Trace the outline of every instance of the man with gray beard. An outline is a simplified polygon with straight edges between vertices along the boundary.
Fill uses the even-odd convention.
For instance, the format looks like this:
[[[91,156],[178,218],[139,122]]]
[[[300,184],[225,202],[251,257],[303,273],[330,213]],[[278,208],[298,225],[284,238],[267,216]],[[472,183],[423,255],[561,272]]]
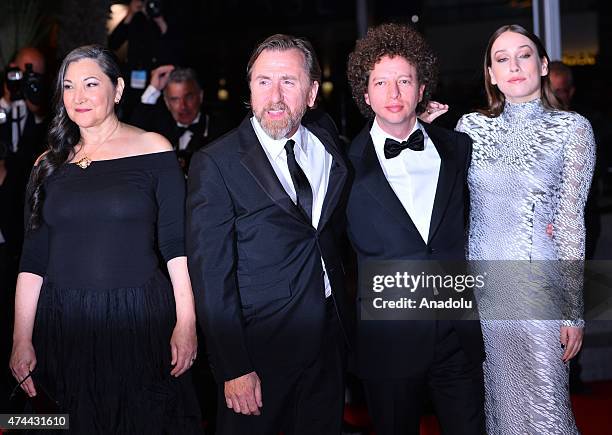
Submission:
[[[348,171],[333,124],[327,115],[309,116],[318,119],[308,122],[303,116],[314,106],[322,72],[309,41],[286,35],[273,35],[255,48],[247,67],[252,113],[234,130],[194,155],[190,168],[187,207],[188,256],[199,321],[206,338],[212,369],[219,387],[218,434],[225,434],[340,434],[344,395],[343,377],[347,342],[343,267],[340,258],[338,235],[342,235]]]

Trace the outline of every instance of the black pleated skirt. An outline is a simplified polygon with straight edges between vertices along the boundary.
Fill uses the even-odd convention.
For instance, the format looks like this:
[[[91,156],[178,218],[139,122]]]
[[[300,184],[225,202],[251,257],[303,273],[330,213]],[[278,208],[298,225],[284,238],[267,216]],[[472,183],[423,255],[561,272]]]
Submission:
[[[144,286],[134,288],[90,289],[61,288],[48,281],[44,282],[39,299],[33,335],[33,342],[37,357],[37,366],[34,373],[35,382],[59,403],[61,411],[70,414],[70,434],[202,434],[202,428],[199,407],[189,371],[178,378],[170,376],[171,366],[170,338],[175,324],[175,306],[171,284],[161,272],[157,272]]]

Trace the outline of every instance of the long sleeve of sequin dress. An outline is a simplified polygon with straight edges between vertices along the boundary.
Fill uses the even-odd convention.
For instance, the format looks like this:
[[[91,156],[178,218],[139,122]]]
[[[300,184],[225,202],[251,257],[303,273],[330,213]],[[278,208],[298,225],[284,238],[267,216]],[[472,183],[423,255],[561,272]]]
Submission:
[[[582,326],[582,262],[584,258],[584,209],[595,162],[595,145],[591,126],[585,118],[573,112],[546,110],[539,99],[521,104],[506,103],[501,116],[491,118],[476,112],[463,116],[456,128],[473,138],[473,153],[468,176],[470,203],[468,257],[488,272],[486,285],[478,296],[486,354],[484,369],[485,374],[487,431],[490,435],[541,434],[569,435],[578,433],[571,408],[568,385],[569,365],[562,362],[563,349],[560,344],[560,325]],[[546,231],[549,224],[553,224],[553,236]]]
[[[171,367],[170,340],[176,319],[173,290],[169,281],[159,268],[158,251],[164,261],[184,255],[184,178],[172,151],[95,162],[85,169],[69,163],[57,170],[44,184],[43,224],[26,237],[20,271],[38,274],[44,278],[38,303],[33,334],[33,342],[38,362],[33,376],[36,384],[46,390],[59,404],[61,410],[70,414],[70,434],[125,434],[200,433],[199,408],[189,372],[178,378],[170,376]]]

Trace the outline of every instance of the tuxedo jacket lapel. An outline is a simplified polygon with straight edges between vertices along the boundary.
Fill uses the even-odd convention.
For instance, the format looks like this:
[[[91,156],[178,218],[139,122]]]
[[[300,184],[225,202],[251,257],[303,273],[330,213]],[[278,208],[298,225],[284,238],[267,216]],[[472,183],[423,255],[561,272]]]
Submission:
[[[457,175],[460,169],[457,162],[453,148],[453,144],[448,142],[448,139],[441,137],[436,129],[431,127],[427,124],[423,123],[424,128],[437,150],[441,161],[438,180],[429,229],[428,244],[433,239],[445,213],[452,192],[457,179]]]
[[[243,121],[239,127],[239,136],[240,140],[239,151],[242,155],[240,162],[252,176],[268,197],[289,214],[301,221],[311,226],[304,215],[293,202],[278,179],[252,127],[250,119],[248,115]]]
[[[363,166],[363,184],[373,197],[403,225],[408,229],[412,231],[422,240],[416,226],[391,187],[385,176],[375,151],[370,133],[371,123],[369,123],[359,135],[360,147],[352,153],[360,155]],[[441,136],[438,131],[427,124],[423,123],[425,130],[439,154],[441,161],[437,186],[434,201],[427,243],[431,242],[441,222],[445,212],[456,181],[459,168],[452,146],[448,139]]]
[[[411,231],[422,241],[422,238],[410,216],[408,214],[386,178],[377,156],[370,133],[371,123],[368,123],[359,136],[361,150],[356,148],[355,152],[360,155],[363,174],[361,182],[368,192],[372,196],[402,225],[407,229]]]
[[[327,188],[318,225],[318,229],[323,228],[330,218],[337,205],[347,178],[348,170],[345,162],[338,147],[335,139],[329,131],[314,124],[307,124],[306,126],[322,143],[327,151],[332,157],[332,161]]]

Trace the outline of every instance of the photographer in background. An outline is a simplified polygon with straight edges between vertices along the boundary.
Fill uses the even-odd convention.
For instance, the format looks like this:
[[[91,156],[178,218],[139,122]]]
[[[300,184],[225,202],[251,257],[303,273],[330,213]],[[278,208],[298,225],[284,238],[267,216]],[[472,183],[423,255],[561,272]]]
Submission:
[[[122,106],[126,119],[147,84],[147,72],[156,67],[163,64],[180,64],[184,62],[186,56],[184,43],[185,37],[180,20],[176,14],[171,14],[170,8],[165,8],[163,0],[128,0],[128,12],[126,16],[109,35],[108,44],[111,49],[117,51],[127,40],[127,60],[123,74],[126,80],[126,92],[123,97]]]
[[[24,47],[18,51],[13,61],[6,67],[3,78],[2,96],[0,102],[0,145],[4,151],[0,157],[2,196],[2,220],[0,230],[5,241],[5,254],[7,258],[7,267],[3,269],[2,283],[8,283],[9,288],[14,283],[23,235],[23,216],[24,194],[29,174],[36,158],[45,149],[47,125],[46,119],[48,104],[47,88],[44,74],[46,70],[44,55],[34,47]]]
[[[13,311],[12,309],[18,263],[23,239],[23,224],[24,194],[29,174],[35,160],[45,147],[46,139],[48,99],[45,77],[45,59],[40,51],[31,47],[25,47],[20,50],[2,73],[2,83],[0,87],[0,354],[6,355],[10,354]],[[8,380],[3,376],[0,380],[0,409],[9,409],[9,405],[5,402],[10,392]]]
[[[32,164],[43,146],[39,140],[45,135],[44,122],[48,105],[44,75],[46,70],[44,57],[40,51],[32,47],[25,47],[18,51],[14,59],[5,70],[3,92],[0,101],[0,108],[4,113],[0,122],[1,135],[0,140],[5,141],[9,154],[24,151],[24,147],[28,147],[27,152],[31,154]]]
[[[15,274],[15,270],[12,271],[13,276],[9,276],[10,264],[6,240],[4,234],[8,233],[7,226],[7,222],[13,205],[7,195],[7,191],[5,182],[7,173],[5,163],[5,159],[7,151],[5,144],[0,141],[0,355],[9,355],[11,351],[12,340],[13,304],[14,286],[11,288],[11,280],[14,284]],[[0,376],[0,409],[5,411],[22,409],[23,403],[15,404],[11,403],[8,399],[12,389],[13,381],[5,369]],[[3,364],[7,360],[3,360]]]
[[[145,130],[157,132],[167,138],[171,143],[176,152],[182,168],[187,172],[190,159],[193,153],[228,130],[229,126],[225,125],[220,117],[211,119],[211,115],[203,110],[203,92],[194,69],[188,68],[176,68],[172,65],[163,65],[151,71],[151,80],[150,84],[141,96],[141,100],[134,109],[129,122]],[[159,99],[163,92],[163,104]]]

